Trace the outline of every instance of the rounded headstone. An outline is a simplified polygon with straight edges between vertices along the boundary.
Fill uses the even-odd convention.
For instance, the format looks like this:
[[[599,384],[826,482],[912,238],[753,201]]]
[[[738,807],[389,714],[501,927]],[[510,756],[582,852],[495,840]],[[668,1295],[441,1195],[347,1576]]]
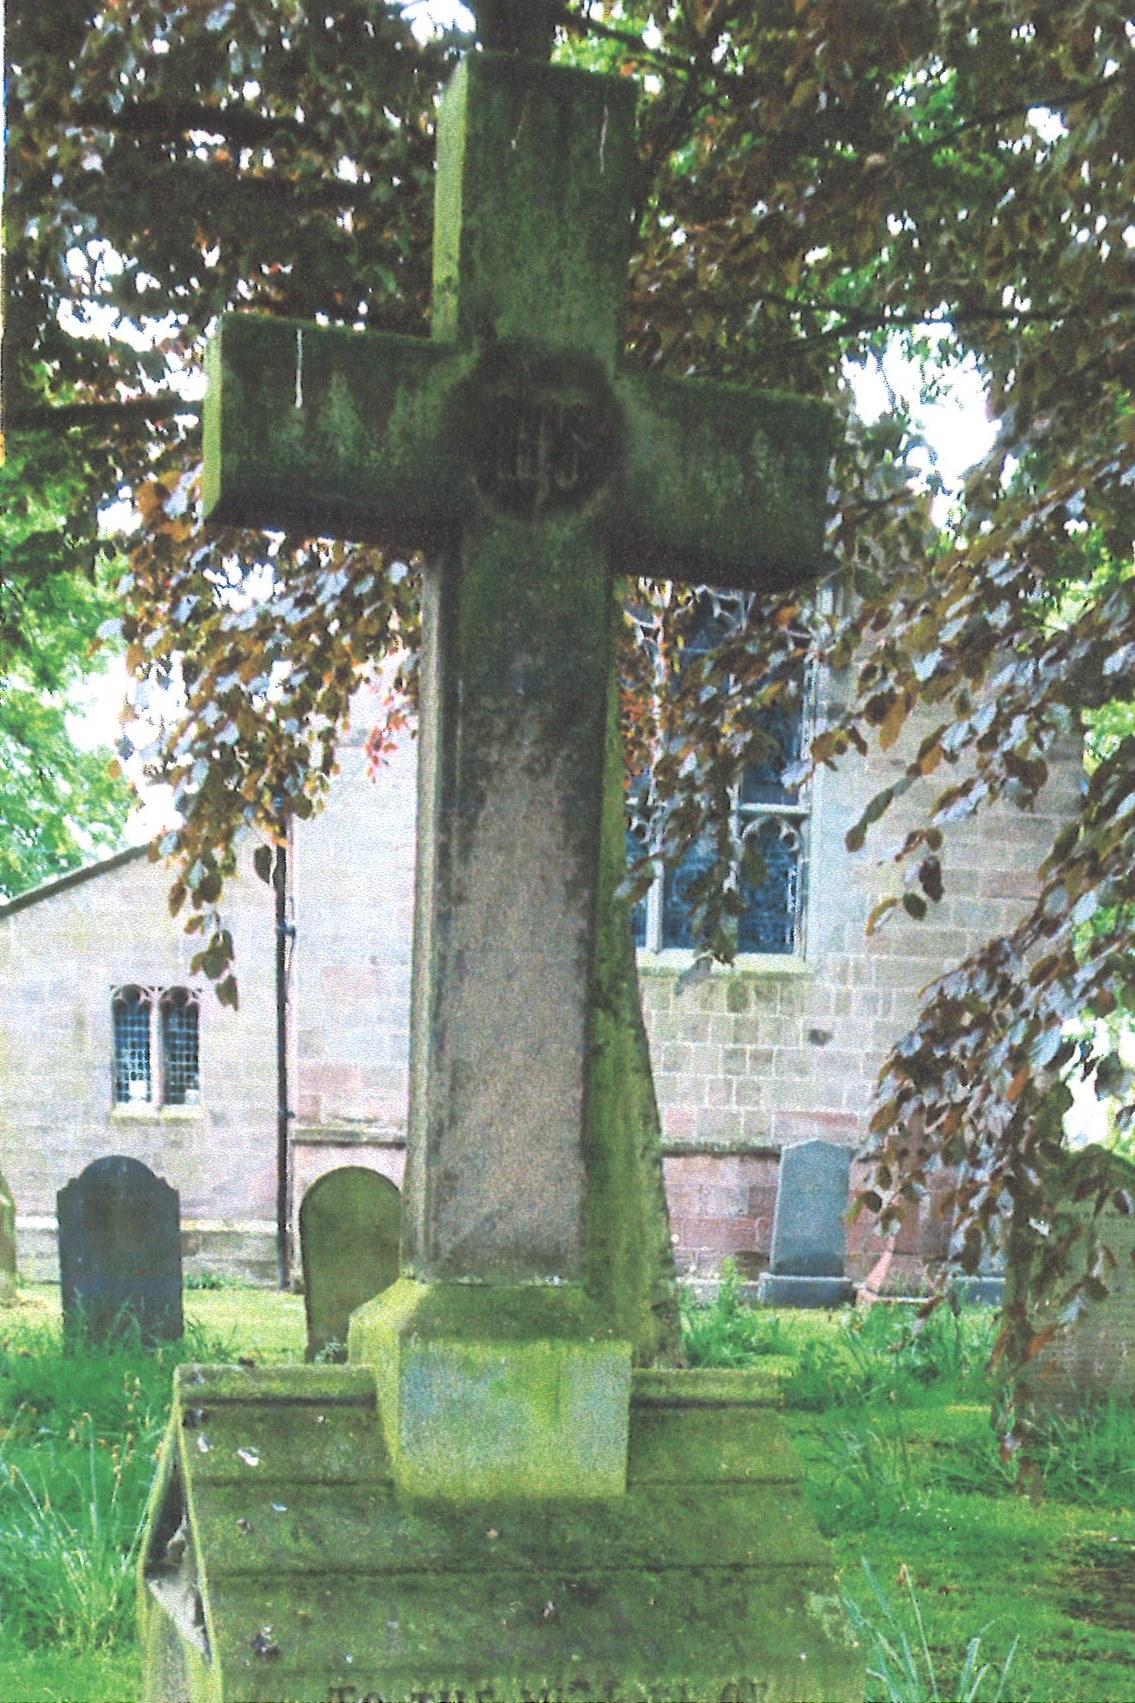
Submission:
[[[64,1327],[66,1331],[86,1330],[91,1341],[103,1341],[127,1329],[135,1320],[144,1343],[178,1339],[183,1333],[179,1193],[135,1158],[118,1155],[95,1160],[57,1194],[58,1239]]]
[[[398,1276],[401,1221],[401,1193],[391,1181],[369,1167],[345,1166],[325,1174],[307,1191],[300,1205],[299,1223],[308,1337],[307,1351],[309,1360],[346,1342],[350,1313],[393,1283]]]
[[[2,1175],[0,1175],[0,1305],[14,1301],[16,1294],[17,1274],[15,1220],[15,1205],[13,1196]]]

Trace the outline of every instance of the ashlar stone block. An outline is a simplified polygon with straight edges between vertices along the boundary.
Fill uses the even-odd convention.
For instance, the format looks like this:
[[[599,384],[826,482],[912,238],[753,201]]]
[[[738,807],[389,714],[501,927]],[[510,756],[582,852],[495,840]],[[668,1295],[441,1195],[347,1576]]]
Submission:
[[[349,1339],[350,1362],[373,1367],[394,1482],[402,1496],[470,1501],[497,1496],[605,1499],[625,1492],[631,1360],[630,1343],[613,1336],[580,1286],[425,1284],[405,1278],[352,1315]]]

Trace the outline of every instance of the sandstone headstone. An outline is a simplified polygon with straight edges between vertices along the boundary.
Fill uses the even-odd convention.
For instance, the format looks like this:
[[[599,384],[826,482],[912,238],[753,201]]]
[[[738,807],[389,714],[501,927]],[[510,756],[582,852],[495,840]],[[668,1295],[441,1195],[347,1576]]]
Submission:
[[[851,1153],[843,1147],[817,1139],[786,1146],[781,1155],[769,1271],[761,1275],[759,1297],[768,1304],[796,1307],[827,1307],[839,1305],[851,1299],[852,1287],[844,1274],[846,1229]]]
[[[356,1308],[388,1288],[398,1277],[402,1198],[395,1184],[369,1167],[347,1166],[326,1173],[306,1192],[298,1212],[307,1330],[307,1355],[310,1360],[339,1346],[345,1359],[349,1318]]]
[[[1086,1224],[1094,1211],[1095,1179],[1107,1185],[1109,1200],[1095,1221],[1094,1238],[1116,1258],[1106,1277],[1107,1297],[1089,1302],[1073,1321],[1062,1325],[1020,1373],[1019,1396],[1036,1412],[1066,1412],[1113,1397],[1130,1401],[1135,1391],[1135,1165],[1103,1148],[1091,1147],[1068,1156],[1057,1184],[1060,1216]],[[1057,1296],[1040,1301],[1032,1292],[1031,1272],[1011,1243],[1005,1281],[1005,1301],[1008,1308],[1022,1301],[1040,1332],[1059,1321],[1066,1282],[1059,1284]],[[1071,1276],[1084,1272],[1088,1246],[1081,1243],[1074,1252]],[[1093,1198],[1075,1199],[1079,1185],[1091,1185]],[[1054,1235],[1062,1234],[1067,1225],[1053,1224]],[[1121,1211],[1116,1195],[1129,1206]]]
[[[9,1303],[15,1299],[17,1282],[17,1266],[14,1198],[4,1178],[0,1175],[0,1304]]]
[[[178,1193],[136,1158],[111,1155],[95,1161],[57,1193],[58,1240],[64,1326],[67,1332],[85,1332],[93,1342],[105,1341],[136,1323],[145,1344],[176,1339],[183,1334],[182,1279]]]

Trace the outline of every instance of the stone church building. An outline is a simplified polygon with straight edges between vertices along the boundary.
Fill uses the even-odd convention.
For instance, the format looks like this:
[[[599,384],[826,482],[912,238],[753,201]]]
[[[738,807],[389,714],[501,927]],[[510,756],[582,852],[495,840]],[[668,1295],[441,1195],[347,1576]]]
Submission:
[[[682,888],[698,859],[657,884],[636,913],[642,993],[662,1118],[667,1192],[679,1272],[712,1275],[729,1255],[751,1276],[768,1260],[780,1149],[816,1136],[857,1149],[865,1139],[875,1078],[886,1051],[914,1017],[921,989],[1018,914],[1080,777],[1075,760],[1058,768],[1041,809],[1027,814],[1007,808],[954,828],[945,846],[946,897],[921,924],[898,912],[869,938],[866,917],[896,875],[879,857],[900,838],[918,805],[912,796],[851,856],[843,837],[868,799],[907,761],[906,745],[823,772],[805,792],[786,792],[772,768],[752,771],[737,802],[740,829],[758,835],[770,874],[748,901],[736,964],[686,988],[678,980],[691,957]],[[186,1267],[275,1280],[278,1185],[276,894],[253,873],[251,850],[224,900],[237,951],[240,1010],[227,1010],[188,966],[197,944],[168,913],[169,868],[128,850],[0,905],[0,1170],[15,1195],[21,1270],[28,1279],[55,1275],[55,1192],[93,1159],[111,1153],[138,1157],[180,1191]],[[325,811],[297,827],[290,851],[285,1038],[288,1084],[286,1198],[291,1226],[305,1191],[325,1172],[345,1164],[367,1164],[400,1184],[405,1160],[416,746],[408,737],[375,779],[369,774],[364,741],[375,717],[361,698]],[[948,1231],[925,1211],[901,1235],[892,1267],[906,1286],[943,1250]],[[849,1233],[849,1272],[862,1278],[882,1248],[862,1220]]]

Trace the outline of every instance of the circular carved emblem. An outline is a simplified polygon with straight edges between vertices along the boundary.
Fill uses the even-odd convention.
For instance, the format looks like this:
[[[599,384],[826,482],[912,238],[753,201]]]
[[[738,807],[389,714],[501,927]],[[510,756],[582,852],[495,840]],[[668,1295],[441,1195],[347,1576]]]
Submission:
[[[484,358],[472,382],[472,428],[477,486],[485,500],[505,512],[529,518],[582,506],[608,482],[616,463],[621,435],[618,409],[604,375],[587,361],[576,363],[566,358],[540,358],[497,347]]]

